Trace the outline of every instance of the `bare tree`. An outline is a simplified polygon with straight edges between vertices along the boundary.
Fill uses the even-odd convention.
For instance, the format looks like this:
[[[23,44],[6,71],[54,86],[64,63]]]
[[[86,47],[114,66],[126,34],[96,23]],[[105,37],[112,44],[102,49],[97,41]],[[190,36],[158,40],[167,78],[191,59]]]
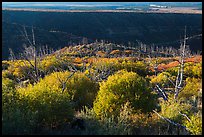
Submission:
[[[152,111],[155,113],[162,119],[173,125],[177,127],[177,133],[179,136],[180,132],[180,128],[187,130],[189,129],[187,127],[175,122],[176,121],[173,121],[169,119],[162,116],[154,110]],[[180,113],[181,115],[187,117],[189,119],[185,114]]]
[[[183,43],[182,42],[179,50],[180,52],[179,64],[178,71],[175,84],[174,83],[171,79],[168,78],[168,79],[174,86],[174,99],[176,100],[178,96],[178,94],[182,91],[183,87],[184,66],[184,60],[186,56],[186,52],[187,52],[189,56],[190,52],[191,51],[186,51],[186,40],[189,38],[186,38],[186,26],[185,28],[185,32],[184,36]],[[168,97],[166,93],[165,94],[165,90],[161,88],[157,83],[155,87],[155,88],[158,93],[162,96],[165,101],[168,101]],[[155,76],[157,75],[158,69],[158,63],[157,61],[158,57],[156,60],[156,63],[153,64],[153,67],[155,72]],[[151,56],[148,55],[150,59],[150,64],[152,61]]]
[[[75,73],[76,72],[72,72],[65,80],[62,80],[58,75],[57,73],[56,77],[57,75],[57,78],[62,85],[62,92],[63,94],[66,87],[66,83]]]
[[[12,61],[16,60],[16,57],[12,49],[10,47],[9,50],[10,55],[9,60],[13,60]]]
[[[184,66],[184,61],[186,49],[186,38],[187,40],[186,35],[186,28],[185,26],[185,31],[183,44],[181,45],[180,52],[181,50],[180,59],[179,61],[180,65],[178,71],[177,77],[176,79],[175,90],[174,99],[177,99],[178,95],[181,90],[183,85],[182,86],[183,82],[183,78]]]
[[[23,27],[23,31],[21,31],[22,35],[27,42],[28,42],[28,46],[24,45],[24,51],[21,55],[21,59],[22,58],[27,62],[29,63],[33,70],[33,73],[29,73],[30,77],[34,78],[33,79],[36,83],[38,82],[40,78],[44,76],[44,72],[41,70],[39,70],[40,56],[38,56],[37,49],[36,41],[35,39],[35,35],[33,27],[32,28],[31,32],[32,34],[32,39],[29,38],[27,31],[24,25]],[[33,62],[34,60],[34,64]]]

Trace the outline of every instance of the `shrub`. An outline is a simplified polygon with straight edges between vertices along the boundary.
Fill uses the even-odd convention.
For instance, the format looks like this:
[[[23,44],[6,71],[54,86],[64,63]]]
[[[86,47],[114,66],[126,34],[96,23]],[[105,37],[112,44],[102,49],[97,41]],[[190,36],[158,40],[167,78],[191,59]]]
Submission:
[[[9,105],[13,105],[13,104],[16,99],[15,85],[14,85],[13,81],[7,78],[3,78],[2,81],[2,109],[4,113],[7,109],[11,108],[11,106]]]
[[[179,99],[180,98],[188,99],[193,96],[198,97],[198,93],[200,92],[198,92],[202,85],[201,85],[202,83],[200,79],[192,78],[187,78],[186,80],[186,84],[184,88],[179,95]]]
[[[93,102],[95,98],[99,87],[98,88],[98,84],[93,81],[90,80],[85,74],[81,73],[76,73],[71,79],[67,81],[66,86],[68,88],[64,89],[71,95],[71,100],[75,102],[75,107],[76,109],[80,109],[84,106],[92,107],[93,106]]]
[[[169,98],[168,102],[164,101],[163,101],[160,103],[161,107],[161,114],[162,116],[170,119],[177,122],[181,123],[184,117],[184,115],[183,117],[180,113],[188,115],[191,113],[192,106],[189,104],[174,100],[173,99],[173,98],[169,96]]]
[[[128,120],[129,116],[129,112],[125,110],[123,110],[127,108],[122,108],[119,116],[113,117],[105,117],[102,119],[97,119],[96,114],[95,114],[93,109],[91,109],[85,108],[85,109],[81,111],[78,113],[78,117],[80,117],[85,120],[86,125],[86,129],[79,134],[86,135],[128,135],[132,133],[131,128],[131,124]]]
[[[103,71],[111,71],[111,72],[110,76],[111,75],[113,71],[114,72],[124,69],[128,71],[129,72],[135,72],[140,75],[142,76],[146,76],[148,72],[147,66],[144,62],[140,61],[134,62],[134,60],[123,59],[119,58],[115,58],[107,59],[109,58],[105,58],[103,59],[98,59],[97,61],[93,62],[93,66],[92,69],[95,70],[99,71],[100,74]]]
[[[6,70],[2,70],[2,78],[8,78],[14,80],[16,78],[14,76],[10,71]]]
[[[2,70],[7,70],[9,66],[9,62],[7,61],[2,61]]]
[[[31,111],[26,109],[28,104],[27,105],[27,100],[21,100],[19,99],[19,95],[16,91],[13,81],[7,78],[3,78],[2,81],[2,133],[5,134],[26,134],[33,133],[33,132],[35,128],[35,122],[36,118],[34,113]]]
[[[2,78],[2,90],[5,91],[10,89],[14,89],[15,87],[15,82],[12,80],[8,78]]]
[[[189,77],[193,77],[200,78],[202,77],[202,63],[197,63],[187,62],[189,63],[185,63],[184,66],[184,72],[185,76]],[[172,75],[175,76],[177,76],[178,70],[178,68],[179,66],[176,67],[168,68],[167,71],[168,72]]]
[[[147,66],[144,62],[140,61],[135,62],[131,61],[126,61],[128,62],[124,61],[123,61],[121,65],[122,65],[122,68],[120,69],[125,69],[130,72],[132,71],[135,72],[140,75],[143,76],[147,75],[148,69],[147,71]]]
[[[44,58],[40,63],[40,64],[39,68],[47,74],[49,74],[53,72],[57,69],[58,70],[67,70],[68,68],[69,62],[72,61],[68,58],[64,59],[64,57],[61,57],[57,58],[54,56],[48,56]]]
[[[26,108],[31,111],[34,112],[37,118],[37,124],[38,122],[41,126],[45,126],[49,128],[53,128],[54,126],[58,127],[58,126],[70,121],[73,117],[73,111],[68,93],[62,93],[56,90],[51,88],[44,83],[44,85],[41,83],[33,86],[31,85],[25,88],[20,88],[17,90],[20,96],[20,101],[25,100],[27,100],[27,104],[28,103]]]
[[[95,70],[101,70],[99,71],[106,70],[111,70],[115,71],[119,70],[119,66],[120,67],[117,59],[109,59],[103,58],[105,59],[100,59],[93,62],[93,67],[91,67]]]
[[[15,61],[9,64],[11,65],[8,67],[8,71],[10,72],[15,76],[19,78],[22,78],[27,76],[28,75],[28,71],[32,68],[31,67],[29,63],[25,61],[25,62],[22,60],[17,60]]]
[[[177,76],[178,72],[178,66],[176,67],[169,68],[165,71],[171,74],[171,76]]]
[[[193,114],[190,118],[190,121],[186,120],[185,123],[185,125],[190,132],[194,135],[202,135],[202,115],[198,113],[194,115]]]
[[[161,122],[159,117],[154,113],[147,113],[149,114],[141,113],[133,113],[133,109],[130,105],[130,102],[126,102],[125,104],[121,106],[120,110],[119,115],[109,117],[105,117],[105,116],[101,119],[97,119],[97,115],[95,114],[93,109],[87,109],[87,108],[78,113],[78,117],[80,117],[85,120],[86,126],[86,130],[79,134],[91,135],[95,134],[96,135],[140,135],[150,134],[150,135],[154,134],[158,134],[158,128],[160,127],[166,129],[167,125]],[[159,131],[159,135],[163,133],[160,133],[165,131]]]
[[[121,106],[122,105],[128,101],[129,101],[134,110],[138,110],[140,109],[144,112],[146,112],[151,111],[154,107],[156,102],[154,97],[155,97],[150,91],[148,88],[148,82],[143,78],[137,74],[133,72],[128,72],[124,70],[120,70],[122,71],[119,71],[115,74],[109,77],[107,81],[105,82],[100,83],[100,89],[97,96],[95,101],[94,102],[94,110],[97,116],[100,117],[107,113],[107,115],[118,115],[120,110]]]
[[[194,76],[193,72],[193,68],[195,65],[195,63],[191,62],[187,62],[189,63],[185,63],[184,66],[184,74],[188,77],[193,77]]]
[[[19,107],[19,105],[15,104],[17,102],[12,102],[12,105],[9,105],[10,108],[5,109],[5,108],[3,109],[2,118],[2,134],[10,135],[23,134],[31,134],[35,133],[36,126],[37,124],[36,117],[35,113],[29,110],[25,111],[24,112],[23,107]],[[24,107],[26,107],[25,105]]]
[[[202,78],[202,61],[201,63],[197,63],[197,64],[193,66],[192,71],[194,76],[200,78]]]
[[[160,84],[162,86],[166,86],[164,85],[170,84],[170,83],[169,79],[174,80],[170,77],[171,75],[171,74],[167,72],[163,72],[157,75],[157,76],[152,79],[151,78],[151,83],[156,84]]]
[[[70,100],[73,101],[75,110],[76,109],[79,109],[85,106],[91,107],[95,98],[96,94],[98,90],[98,84],[90,80],[85,74],[78,72],[76,73],[66,81],[66,80],[71,74],[72,73],[67,71],[65,72],[56,72],[51,74],[47,76],[42,80],[38,83],[39,87],[47,86],[47,88],[49,88],[53,90],[55,90],[61,93],[62,91],[63,85],[62,81],[63,82],[65,83],[64,92],[68,94]]]
[[[24,88],[19,88],[16,90],[12,80],[7,78],[3,79],[2,86],[2,111],[3,111],[2,115],[3,133],[6,134],[22,134],[39,133],[39,130],[41,130],[42,126],[45,126],[50,129],[50,128],[57,127],[63,124],[72,120],[74,111],[73,111],[68,93],[62,93],[55,89],[50,88],[46,83],[42,83],[34,85],[30,85]]]

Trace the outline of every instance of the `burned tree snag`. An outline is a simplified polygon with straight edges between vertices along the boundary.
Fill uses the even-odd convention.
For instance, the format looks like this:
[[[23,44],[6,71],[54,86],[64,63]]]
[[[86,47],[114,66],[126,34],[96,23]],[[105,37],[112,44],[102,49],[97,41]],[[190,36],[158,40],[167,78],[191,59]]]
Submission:
[[[175,90],[174,99],[177,99],[179,93],[183,83],[182,84],[183,79],[184,65],[185,52],[186,44],[186,39],[187,41],[186,34],[186,28],[185,26],[185,31],[183,45],[181,45],[180,52],[181,52],[180,55],[180,59],[179,61],[180,65],[178,70],[178,74],[176,79]]]

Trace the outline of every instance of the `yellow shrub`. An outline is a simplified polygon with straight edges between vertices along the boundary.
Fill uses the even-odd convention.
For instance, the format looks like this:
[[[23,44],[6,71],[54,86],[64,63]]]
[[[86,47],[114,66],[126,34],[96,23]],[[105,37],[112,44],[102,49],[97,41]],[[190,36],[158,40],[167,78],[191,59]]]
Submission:
[[[198,113],[196,115],[192,115],[190,118],[191,121],[186,120],[185,124],[188,130],[194,135],[202,135],[202,115]]]
[[[42,125],[45,126],[51,127],[55,126],[59,126],[60,124],[64,124],[64,122],[68,121],[68,122],[72,120],[73,116],[73,110],[70,102],[70,98],[68,94],[69,93],[63,93],[63,94],[56,89],[50,88],[44,81],[43,83],[37,84],[33,86],[34,85],[29,85],[28,87],[24,88],[20,88],[16,91],[20,94],[19,101],[27,100],[27,109],[32,111],[33,113],[34,111],[37,116],[37,122]]]
[[[72,73],[68,71],[64,71],[66,72],[55,72],[47,76],[43,79],[37,84],[35,85],[39,87],[39,88],[46,87],[47,89],[61,93],[63,92],[68,94],[70,100],[74,102],[75,106],[73,106],[77,109],[79,109],[86,105],[87,106],[92,106],[93,101],[95,98],[96,94],[98,90],[98,84],[90,80],[85,74],[78,72],[71,76]],[[63,83],[65,83],[64,86],[63,88]]]
[[[197,97],[199,93],[198,91],[199,91],[201,87],[202,89],[202,80],[194,78],[187,78],[186,80],[186,84],[184,88],[179,95],[179,99],[180,98],[188,99],[193,96]]]
[[[128,72],[124,70],[120,70],[122,71],[118,71],[115,75],[109,76],[107,81],[105,82],[100,83],[100,89],[94,103],[94,110],[97,116],[101,117],[102,116],[107,114],[108,115],[118,115],[120,110],[121,106],[122,105],[128,101],[129,101],[134,110],[140,110],[140,109],[144,112],[150,111],[155,105],[155,97],[150,91],[148,88],[148,82],[137,74],[133,72]]]

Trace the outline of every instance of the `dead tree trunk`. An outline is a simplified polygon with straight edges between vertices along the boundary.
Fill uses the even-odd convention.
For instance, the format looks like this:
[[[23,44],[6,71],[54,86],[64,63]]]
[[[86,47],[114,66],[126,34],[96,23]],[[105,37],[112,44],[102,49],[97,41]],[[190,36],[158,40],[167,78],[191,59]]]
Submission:
[[[37,47],[35,37],[33,26],[31,31],[32,35],[32,40],[30,40],[30,37],[29,39],[27,31],[24,25],[23,27],[23,31],[21,31],[22,35],[26,41],[27,41],[29,46],[27,47],[28,46],[23,47],[26,49],[24,49],[24,53],[22,54],[21,55],[22,58],[30,64],[33,70],[32,74],[31,72],[30,74],[30,78],[31,76],[36,83],[40,80],[41,75],[40,73],[44,74],[44,72],[39,70],[38,66],[39,64],[40,59],[39,58],[37,51]],[[34,63],[31,62],[34,61]]]
[[[181,88],[182,88],[183,77],[184,67],[185,50],[186,46],[186,38],[187,40],[186,35],[186,28],[185,26],[185,31],[183,45],[182,44],[180,50],[181,50],[179,63],[180,63],[179,69],[178,70],[178,74],[176,79],[175,90],[174,99],[177,99],[179,93]]]
[[[10,47],[9,50],[10,55],[9,60],[13,60],[12,61],[16,60],[15,54],[14,53],[12,49]]]

